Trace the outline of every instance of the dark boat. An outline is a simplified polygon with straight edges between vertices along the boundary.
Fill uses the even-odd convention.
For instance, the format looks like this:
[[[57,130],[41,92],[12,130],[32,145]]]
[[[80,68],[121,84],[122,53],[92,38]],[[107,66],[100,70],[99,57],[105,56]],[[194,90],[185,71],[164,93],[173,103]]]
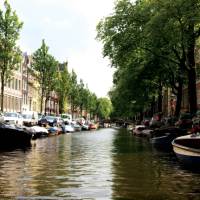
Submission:
[[[179,137],[173,140],[172,144],[173,148],[173,150],[175,153],[179,161],[183,164],[187,166],[196,168],[197,166],[199,169],[200,165],[200,135],[195,133],[185,136]]]
[[[157,148],[172,149],[172,145],[171,144],[173,140],[177,137],[182,136],[187,134],[186,130],[176,127],[172,126],[174,127],[165,127],[157,129],[156,129],[152,132],[152,136],[150,140],[150,141],[153,145],[153,146]]]
[[[15,147],[21,147],[30,146],[31,143],[32,133],[25,129],[21,127],[13,126],[15,125],[0,124],[0,148]]]

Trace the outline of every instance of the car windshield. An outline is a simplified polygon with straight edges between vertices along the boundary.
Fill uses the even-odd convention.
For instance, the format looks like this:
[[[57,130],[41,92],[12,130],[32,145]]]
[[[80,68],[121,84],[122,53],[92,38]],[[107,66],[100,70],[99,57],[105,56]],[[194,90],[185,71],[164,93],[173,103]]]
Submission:
[[[64,114],[60,116],[65,119],[70,119],[70,117],[71,116],[67,115]]]
[[[4,116],[9,117],[17,117],[17,113],[5,113]]]
[[[54,120],[56,118],[53,116],[46,116],[45,118],[48,120]]]
[[[32,119],[32,115],[30,114],[24,114],[22,115],[24,119]]]

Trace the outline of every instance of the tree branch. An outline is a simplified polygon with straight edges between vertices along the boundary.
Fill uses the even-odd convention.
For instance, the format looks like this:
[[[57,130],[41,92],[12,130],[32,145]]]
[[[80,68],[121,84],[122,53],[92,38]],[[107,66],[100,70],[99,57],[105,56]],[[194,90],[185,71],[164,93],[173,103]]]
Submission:
[[[155,52],[148,48],[141,48],[149,52],[158,57],[162,58],[171,62],[172,63],[179,65],[180,63],[172,59],[167,56],[162,55],[158,54],[155,53]]]

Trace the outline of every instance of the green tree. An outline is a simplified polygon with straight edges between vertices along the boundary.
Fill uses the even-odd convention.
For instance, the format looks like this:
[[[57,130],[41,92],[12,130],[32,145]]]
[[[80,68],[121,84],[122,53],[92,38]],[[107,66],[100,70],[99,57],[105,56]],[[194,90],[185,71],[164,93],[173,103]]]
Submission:
[[[41,96],[40,111],[42,114],[43,110],[43,103],[46,99],[49,94],[50,91],[54,89],[53,86],[55,86],[55,76],[58,69],[57,68],[58,63],[53,56],[52,56],[48,53],[49,47],[46,45],[44,40],[42,40],[42,44],[40,48],[36,50],[33,54],[32,63],[31,63],[34,70],[35,70],[38,72],[37,79],[40,84],[41,90]]]
[[[86,114],[85,118],[86,117],[87,119],[87,115],[89,111],[90,113],[90,93],[91,93],[87,86],[87,84],[85,88],[84,86],[83,93],[83,97],[82,95],[83,99],[82,97],[83,105],[83,109],[85,110]]]
[[[100,118],[101,119],[108,119],[112,111],[112,105],[111,101],[107,98],[99,98],[98,101],[98,115]]]
[[[90,117],[90,119],[95,117],[95,116],[97,113],[97,107],[98,103],[96,102],[98,102],[97,97],[95,93],[90,92],[88,98],[88,102]]]
[[[118,99],[126,105],[137,101],[137,105],[129,106],[131,109],[143,111],[149,102],[148,101],[154,100],[155,96],[161,101],[161,93],[163,87],[171,87],[173,92],[177,95],[177,102],[176,115],[180,112],[183,83],[188,83],[190,110],[193,114],[196,110],[196,84],[195,63],[194,56],[196,40],[199,36],[199,24],[200,20],[199,13],[199,0],[188,1],[184,0],[167,1],[161,0],[162,1],[153,0],[151,1],[139,0],[134,3],[128,0],[120,0],[116,2],[115,13],[111,16],[107,17],[100,22],[97,27],[98,34],[97,38],[103,42],[103,55],[109,57],[113,66],[116,68],[116,75],[114,78],[115,89],[111,92],[114,96],[119,95]],[[137,99],[141,102],[144,106],[139,106]],[[126,94],[126,100],[122,99]],[[111,98],[115,102],[115,98]],[[161,109],[161,102],[159,106]],[[126,109],[128,113],[129,108]]]
[[[80,79],[80,83],[78,85],[78,90],[79,96],[78,94],[79,99],[78,99],[80,111],[80,115],[82,116],[82,114],[84,106],[85,105],[87,100],[86,99],[85,87],[84,83],[82,79]]]
[[[58,67],[58,61],[56,61],[56,59],[51,55],[47,55],[47,59],[46,66],[48,69],[46,72],[45,77],[46,75],[45,84],[45,113],[46,115],[46,111],[47,103],[49,99],[50,97],[51,99],[51,92],[56,90],[56,89],[58,82],[58,77],[57,75],[59,70]]]
[[[21,29],[23,24],[19,20],[17,15],[15,11],[12,11],[10,4],[6,1],[4,1],[4,3],[5,11],[1,10],[0,11],[0,68],[1,88],[1,111],[3,111],[4,106],[3,102],[4,98],[4,87],[7,81],[12,75],[13,70],[17,69],[21,60],[21,54],[22,56],[20,49],[17,47],[16,42],[17,41],[19,37],[19,33]]]
[[[73,69],[72,72],[70,75],[70,83],[69,98],[71,106],[72,118],[74,118],[74,114],[79,104],[79,93],[78,89],[77,76],[75,72],[74,71]]]
[[[63,62],[65,63],[60,63],[59,66],[58,76],[56,84],[55,83],[57,94],[58,92],[59,100],[59,112],[61,113],[65,113],[66,111],[66,106],[68,99],[67,99],[69,94],[70,88],[70,75],[67,68],[68,64],[67,62]]]

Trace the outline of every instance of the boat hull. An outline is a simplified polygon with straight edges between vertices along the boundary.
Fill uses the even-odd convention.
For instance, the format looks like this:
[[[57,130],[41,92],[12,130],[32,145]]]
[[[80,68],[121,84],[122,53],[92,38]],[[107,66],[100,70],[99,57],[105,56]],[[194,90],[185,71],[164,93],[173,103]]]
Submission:
[[[186,136],[185,138],[183,137],[176,138],[172,143],[174,153],[175,153],[178,159],[181,163],[190,167],[200,167],[200,150],[199,148],[195,148],[189,147],[185,144],[188,144],[185,142],[184,145],[181,145],[181,143],[178,143],[180,139],[181,141],[181,142],[185,140],[186,141],[190,141],[188,143],[192,144],[192,142],[197,142],[195,141],[200,140],[200,138],[193,138],[190,136]],[[189,138],[190,137],[192,138]]]
[[[197,155],[193,154],[190,152],[183,151],[174,147],[173,149],[178,159],[181,163],[185,165],[193,167],[192,166],[196,167],[194,166],[200,166],[200,155]]]
[[[170,135],[165,135],[151,138],[150,141],[152,143],[153,147],[158,148],[156,149],[161,149],[172,150],[172,146],[171,144],[173,140],[175,137],[176,136],[172,135],[168,134]]]
[[[26,130],[20,129],[16,129],[4,127],[0,127],[0,148],[20,147],[30,146],[31,144],[31,142],[32,134],[25,131]]]

